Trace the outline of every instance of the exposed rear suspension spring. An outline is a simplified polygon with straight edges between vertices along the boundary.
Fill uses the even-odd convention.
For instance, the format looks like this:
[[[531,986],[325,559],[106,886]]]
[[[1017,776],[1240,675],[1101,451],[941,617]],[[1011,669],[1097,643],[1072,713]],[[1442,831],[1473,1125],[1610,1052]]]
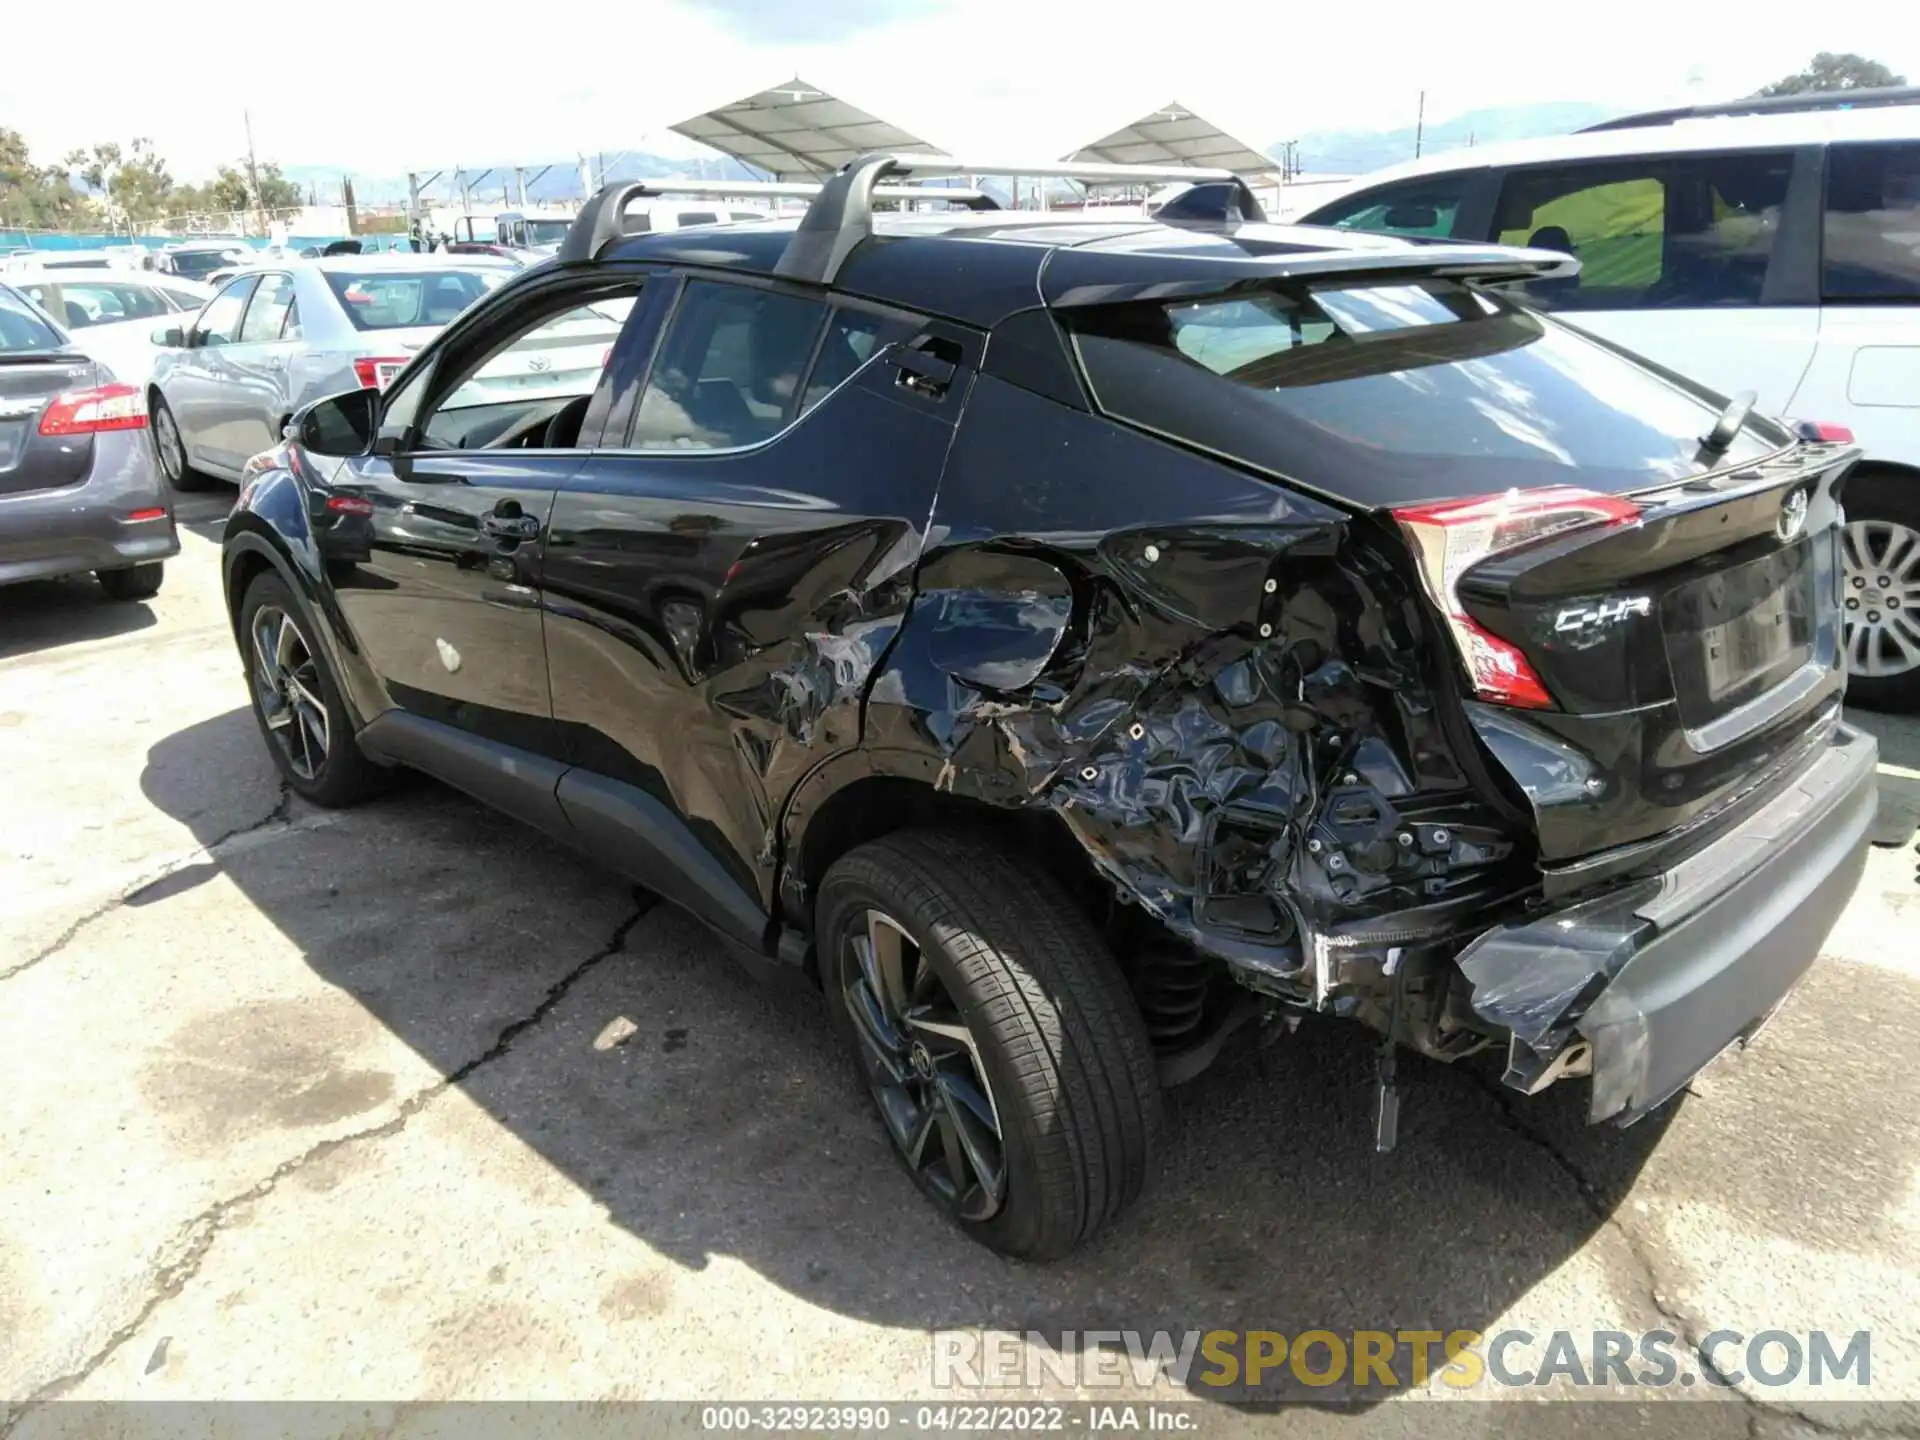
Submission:
[[[1140,951],[1133,976],[1133,990],[1151,1040],[1157,1052],[1177,1051],[1197,1039],[1202,1027],[1214,961],[1191,950],[1169,946],[1151,946]]]

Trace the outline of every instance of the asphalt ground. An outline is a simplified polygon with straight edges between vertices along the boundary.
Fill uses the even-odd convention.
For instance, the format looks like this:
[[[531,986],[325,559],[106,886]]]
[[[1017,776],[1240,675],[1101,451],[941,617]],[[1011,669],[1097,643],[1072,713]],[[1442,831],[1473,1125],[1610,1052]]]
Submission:
[[[680,913],[455,794],[423,781],[353,812],[323,813],[289,799],[257,736],[216,583],[221,494],[188,502],[183,554],[151,605],[113,606],[84,580],[0,592],[0,1385],[0,1434],[73,1433],[84,1400],[964,1400],[933,1382],[934,1332],[1451,1329],[1631,1332],[1871,1332],[1871,1383],[1575,1388],[1564,1374],[1495,1398],[1606,1394],[1618,1403],[1556,1409],[1554,1433],[1776,1434],[1920,1431],[1920,894],[1913,848],[1881,848],[1807,982],[1752,1049],[1722,1057],[1674,1104],[1629,1130],[1585,1127],[1579,1085],[1527,1100],[1501,1092],[1484,1067],[1408,1063],[1398,1151],[1371,1153],[1371,1049],[1358,1031],[1322,1021],[1245,1046],[1170,1099],[1169,1147],[1142,1203],[1083,1253],[1046,1268],[1003,1262],[966,1241],[921,1201],[893,1160],[814,995],[758,986]],[[1509,1433],[1541,1423],[1538,1406],[1417,1404],[1455,1393],[1402,1372],[1356,1403],[1290,1411],[1283,1422],[1311,1433]],[[1884,807],[1920,811],[1920,723],[1858,715],[1882,739]],[[1215,1428],[1274,1423],[1220,1402],[1203,1382],[1134,1376],[1115,1395],[1197,1402]],[[1045,1377],[1035,1394],[1107,1397]]]

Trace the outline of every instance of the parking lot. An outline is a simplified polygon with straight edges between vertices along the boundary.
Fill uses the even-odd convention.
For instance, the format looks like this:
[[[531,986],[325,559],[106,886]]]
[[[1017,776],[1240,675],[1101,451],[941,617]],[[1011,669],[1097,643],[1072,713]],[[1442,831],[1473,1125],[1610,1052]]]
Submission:
[[[1831,1413],[1803,1386],[1673,1391],[1723,1402],[1688,1418],[1688,1435],[1920,1430],[1920,950],[1914,849],[1881,848],[1806,985],[1752,1050],[1716,1061],[1680,1102],[1628,1131],[1583,1128],[1578,1085],[1529,1102],[1500,1093],[1487,1070],[1412,1063],[1397,1153],[1371,1153],[1371,1053],[1362,1033],[1326,1023],[1243,1050],[1170,1098],[1171,1144],[1144,1202],[1083,1253],[1046,1269],[1003,1262],[950,1230],[900,1173],[813,996],[756,987],[686,918],[511,823],[425,781],[352,813],[290,803],[259,741],[217,591],[218,494],[187,502],[183,553],[151,605],[111,606],[87,580],[22,587],[0,601],[0,1096],[0,1429],[28,1433],[58,1398],[907,1398],[931,1393],[929,1332],[948,1329],[1612,1329],[1872,1331],[1871,1410]],[[1920,723],[1864,715],[1883,745],[1883,808],[1920,808]],[[1327,1432],[1442,1428],[1387,1404],[1300,1417]],[[1476,1406],[1451,1422],[1472,1434],[1506,1423]]]

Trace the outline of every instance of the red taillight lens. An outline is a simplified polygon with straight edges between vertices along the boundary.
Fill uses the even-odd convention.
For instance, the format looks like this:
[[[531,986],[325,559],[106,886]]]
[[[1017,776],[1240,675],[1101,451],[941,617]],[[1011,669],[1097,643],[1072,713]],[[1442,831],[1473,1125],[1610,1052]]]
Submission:
[[[326,510],[336,514],[358,516],[371,516],[375,510],[371,501],[363,497],[342,495],[329,496],[326,502]]]
[[[39,433],[48,436],[89,434],[106,431],[143,429],[149,424],[145,398],[139,387],[116,383],[84,390],[67,392],[56,397],[42,413],[38,427]]]
[[[362,388],[375,388],[383,390],[388,387],[408,363],[407,357],[358,357],[353,360],[353,368]]]
[[[1426,590],[1447,621],[1479,698],[1526,708],[1552,708],[1553,701],[1521,649],[1492,634],[1467,615],[1458,593],[1458,582],[1468,569],[1491,557],[1576,529],[1626,523],[1639,518],[1640,508],[1629,500],[1572,487],[1547,487],[1395,509],[1392,513],[1408,537]]]
[[[1848,427],[1831,422],[1815,421],[1790,422],[1799,440],[1807,442],[1842,443],[1853,443],[1855,439],[1854,433]]]
[[[149,507],[130,512],[126,518],[129,523],[144,522],[166,518],[168,512],[162,507]]]

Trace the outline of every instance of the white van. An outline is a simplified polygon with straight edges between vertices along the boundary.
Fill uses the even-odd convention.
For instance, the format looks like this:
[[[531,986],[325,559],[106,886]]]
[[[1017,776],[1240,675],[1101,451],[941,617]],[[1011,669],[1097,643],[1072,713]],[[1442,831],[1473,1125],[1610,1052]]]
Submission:
[[[1845,571],[1849,699],[1882,708],[1920,709],[1920,88],[1748,101],[1629,117],[1571,135],[1435,155],[1362,178],[1299,221],[1441,240],[1497,241],[1567,251],[1582,261],[1579,275],[1533,282],[1523,288],[1534,305],[1728,396],[1753,390],[1763,412],[1844,427],[1867,451],[1846,489]]]

